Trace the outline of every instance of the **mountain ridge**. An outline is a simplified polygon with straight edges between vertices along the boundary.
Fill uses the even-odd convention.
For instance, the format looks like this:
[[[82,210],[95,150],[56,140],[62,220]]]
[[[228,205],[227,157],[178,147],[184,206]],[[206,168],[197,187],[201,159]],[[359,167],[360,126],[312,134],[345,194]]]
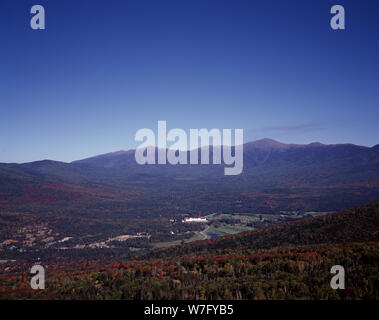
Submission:
[[[367,146],[359,145],[351,143],[344,143],[326,144],[316,141],[305,144],[285,143],[273,139],[267,138],[263,138],[257,140],[245,142],[244,144],[244,150],[248,150],[251,147],[259,149],[282,150],[290,148],[324,147],[349,146],[365,149],[375,149],[379,148],[379,143],[371,147]],[[121,150],[108,152],[88,157],[81,159],[70,161],[63,161],[51,159],[46,159],[24,162],[0,162],[0,165],[15,165],[36,164],[40,164],[52,162],[66,164],[83,163],[90,160],[98,158],[108,158],[113,156],[128,155],[134,153],[136,149],[128,149],[126,150]],[[212,144],[208,146],[212,149]],[[156,149],[158,147],[151,147]]]
[[[346,146],[351,146],[363,148],[368,149],[374,148],[379,145],[371,147],[358,145],[350,143],[332,144],[325,144],[318,142],[313,142],[306,144],[283,143],[273,139],[267,138],[251,141],[244,143],[244,150],[248,150],[251,148],[270,150],[282,150],[290,148],[313,147],[323,147]],[[73,161],[69,163],[81,163],[101,158],[106,158],[114,156],[118,156],[127,155],[135,152],[136,149],[129,149],[127,150],[121,150],[113,152],[104,153],[86,158]],[[156,149],[158,147],[151,147]]]
[[[152,194],[159,194],[158,200],[167,205],[167,199],[186,198],[189,203],[202,201],[200,208],[196,206],[201,211],[209,207],[206,200],[210,193],[217,198],[215,208],[249,212],[253,210],[273,211],[278,210],[313,210],[326,211],[342,209],[377,200],[379,192],[379,147],[366,147],[347,144],[324,145],[317,143],[305,145],[288,145],[269,139],[248,142],[244,149],[242,174],[234,176],[224,176],[224,164],[196,165],[140,165],[136,163],[133,150],[113,152],[69,163],[50,160],[44,160],[20,164],[8,164],[0,163],[0,207],[13,205],[19,207],[27,194],[27,201],[39,201],[46,198],[41,190],[56,201],[60,199],[90,199],[117,199],[121,202],[131,194],[137,194],[142,198]],[[210,160],[214,148],[210,148]]]

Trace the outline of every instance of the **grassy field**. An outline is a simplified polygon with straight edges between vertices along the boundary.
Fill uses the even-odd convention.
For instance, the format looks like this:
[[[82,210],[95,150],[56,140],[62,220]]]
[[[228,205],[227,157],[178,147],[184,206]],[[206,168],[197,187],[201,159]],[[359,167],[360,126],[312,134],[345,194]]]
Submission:
[[[217,234],[217,236],[223,236],[225,235],[238,233],[250,230],[253,230],[254,228],[242,225],[222,225],[224,226],[216,227],[210,227],[208,231],[206,232],[209,234]]]
[[[303,214],[299,214],[296,212],[284,212],[279,214],[238,214],[218,213],[214,213],[204,216],[208,219],[208,223],[204,224],[204,229],[201,231],[196,231],[194,235],[190,238],[183,241],[186,243],[202,240],[213,237],[223,236],[242,232],[255,229],[254,225],[262,226],[283,221],[289,221],[302,218],[327,214],[329,212],[308,212]],[[182,240],[172,240],[174,241],[161,242],[152,244],[154,248],[162,248],[181,244]]]
[[[172,241],[162,242],[152,243],[153,248],[163,248],[172,246],[176,245],[180,245],[182,240],[176,240]]]

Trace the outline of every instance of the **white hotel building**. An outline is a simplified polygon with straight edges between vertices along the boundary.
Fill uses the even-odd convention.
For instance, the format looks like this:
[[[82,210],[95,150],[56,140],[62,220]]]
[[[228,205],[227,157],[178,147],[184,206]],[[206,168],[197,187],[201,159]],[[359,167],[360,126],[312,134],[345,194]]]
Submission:
[[[198,222],[202,223],[207,222],[209,221],[205,218],[197,217],[198,218],[187,217],[182,220],[183,223],[193,222],[197,222],[200,223]]]

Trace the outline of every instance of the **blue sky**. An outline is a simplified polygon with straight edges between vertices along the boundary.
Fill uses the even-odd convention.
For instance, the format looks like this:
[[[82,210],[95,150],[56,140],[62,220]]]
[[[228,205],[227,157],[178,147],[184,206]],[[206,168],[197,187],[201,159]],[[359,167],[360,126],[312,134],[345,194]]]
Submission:
[[[24,162],[45,159],[70,161],[108,152],[135,147],[134,134],[140,128],[156,129],[158,120],[166,120],[169,128],[244,128],[245,141],[267,137],[290,143],[309,143],[315,141],[326,143],[352,143],[370,146],[379,143],[379,22],[379,2],[370,0],[356,1],[270,1],[206,0],[102,1],[64,0],[44,1],[2,0],[0,4],[0,162]],[[343,4],[346,12],[346,30],[333,31],[330,27],[330,7],[335,4]],[[31,30],[29,9],[35,4],[44,5],[46,12],[46,30]]]

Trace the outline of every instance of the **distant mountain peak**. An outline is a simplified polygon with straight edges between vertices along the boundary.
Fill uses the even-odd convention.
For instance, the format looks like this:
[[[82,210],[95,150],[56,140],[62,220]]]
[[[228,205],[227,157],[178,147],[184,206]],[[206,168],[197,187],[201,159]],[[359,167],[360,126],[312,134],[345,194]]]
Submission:
[[[264,138],[262,139],[250,142],[245,143],[245,147],[249,148],[250,147],[262,149],[285,149],[291,146],[291,144],[287,144],[279,142],[275,140],[267,138]]]
[[[307,145],[310,146],[316,146],[314,147],[320,146],[324,146],[326,145],[319,142],[313,142]]]

